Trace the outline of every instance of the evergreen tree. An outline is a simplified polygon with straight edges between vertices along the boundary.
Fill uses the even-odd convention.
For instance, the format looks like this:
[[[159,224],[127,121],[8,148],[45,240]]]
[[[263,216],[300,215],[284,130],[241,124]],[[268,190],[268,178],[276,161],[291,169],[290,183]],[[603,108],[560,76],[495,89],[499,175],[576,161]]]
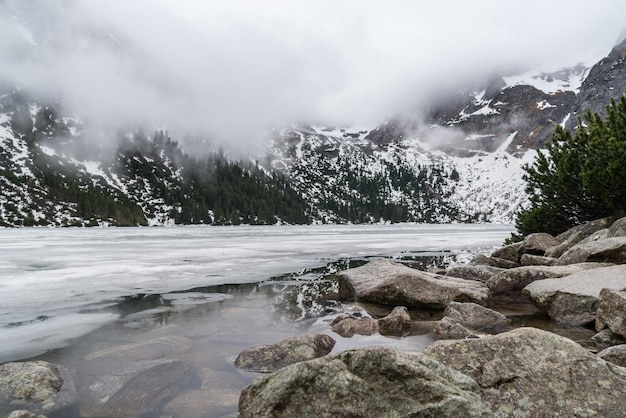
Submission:
[[[603,120],[599,115],[586,112],[584,122],[580,119],[575,134],[559,126],[555,130],[551,142],[546,144],[547,154],[540,152],[533,166],[525,166],[527,186],[526,190],[530,198],[530,206],[521,212],[515,222],[519,235],[524,236],[534,232],[545,232],[557,234],[580,223],[607,216],[624,216],[626,209],[626,131],[626,97],[622,97],[618,103],[614,99],[607,107],[607,117]]]

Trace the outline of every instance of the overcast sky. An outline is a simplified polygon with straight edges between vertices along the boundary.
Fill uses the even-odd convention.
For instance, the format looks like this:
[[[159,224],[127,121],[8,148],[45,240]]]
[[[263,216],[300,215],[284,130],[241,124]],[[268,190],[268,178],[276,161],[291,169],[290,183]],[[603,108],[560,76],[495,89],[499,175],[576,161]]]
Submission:
[[[376,1],[358,0],[223,0],[6,0],[0,4],[3,14],[0,29],[0,78],[59,96],[68,108],[109,125],[137,123],[166,128],[179,137],[186,132],[207,133],[222,140],[248,146],[259,141],[266,129],[300,121],[324,124],[373,125],[398,112],[412,112],[426,97],[456,83],[495,72],[540,68],[548,70],[600,58],[608,53],[626,26],[626,3],[622,0],[529,0],[521,1],[489,0]]]

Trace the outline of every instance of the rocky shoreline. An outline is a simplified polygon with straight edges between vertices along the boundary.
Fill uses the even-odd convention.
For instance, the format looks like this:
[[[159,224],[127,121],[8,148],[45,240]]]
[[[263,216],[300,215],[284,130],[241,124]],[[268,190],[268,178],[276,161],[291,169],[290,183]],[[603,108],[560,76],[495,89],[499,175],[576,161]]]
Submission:
[[[205,377],[178,356],[184,358],[193,341],[183,336],[167,336],[91,354],[92,377],[79,382],[72,370],[44,361],[17,362],[0,365],[0,404],[11,405],[9,418],[49,416],[120,417],[152,416],[185,417],[217,417],[236,416],[231,407],[238,404],[240,417],[321,416],[568,416],[621,416],[626,400],[626,264],[626,219],[605,218],[579,226],[556,237],[545,234],[532,234],[520,243],[504,246],[488,256],[478,255],[469,264],[452,266],[445,271],[419,271],[385,259],[375,259],[362,266],[337,273],[338,293],[323,298],[341,300],[360,309],[340,310],[326,319],[327,332],[308,334],[242,351],[231,366],[262,374],[240,393],[227,388],[211,387],[214,396],[207,397],[196,381],[225,379],[224,375]],[[419,352],[379,346],[364,347],[333,353],[334,335],[344,337],[378,334],[400,339],[410,335],[433,332],[439,340]],[[563,329],[581,330],[582,337],[572,338],[528,326],[506,312],[530,308],[543,313]],[[117,370],[108,366],[118,359],[132,359],[133,366]]]

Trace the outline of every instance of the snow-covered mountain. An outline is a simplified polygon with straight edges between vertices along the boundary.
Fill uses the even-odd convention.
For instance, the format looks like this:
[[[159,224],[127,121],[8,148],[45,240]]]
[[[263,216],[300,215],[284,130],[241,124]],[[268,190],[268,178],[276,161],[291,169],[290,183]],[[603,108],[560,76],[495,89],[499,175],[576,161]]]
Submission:
[[[625,94],[624,60],[626,47],[624,41],[592,68],[582,65],[549,73],[541,72],[495,78],[439,100],[418,117],[399,116],[374,127],[346,128],[299,125],[273,131],[267,153],[255,162],[230,161],[217,151],[206,158],[193,158],[165,133],[119,132],[115,141],[99,141],[104,132],[89,132],[79,116],[64,114],[62,103],[41,99],[35,93],[4,84],[0,92],[0,226],[45,225],[168,225],[176,223],[274,223],[415,221],[420,222],[512,222],[519,206],[525,202],[522,165],[533,161],[537,149],[544,145],[556,125],[570,124],[573,116],[605,106],[609,98]],[[114,149],[101,149],[102,143],[115,143]]]

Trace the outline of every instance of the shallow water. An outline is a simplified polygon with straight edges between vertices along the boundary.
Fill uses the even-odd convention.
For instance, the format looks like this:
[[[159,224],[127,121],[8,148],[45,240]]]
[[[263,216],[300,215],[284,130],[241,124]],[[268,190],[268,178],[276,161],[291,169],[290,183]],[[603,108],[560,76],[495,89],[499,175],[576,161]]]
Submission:
[[[362,226],[191,228],[46,229],[0,230],[0,340],[6,342],[0,349],[0,362],[36,357],[75,369],[79,386],[88,385],[115,369],[123,370],[139,359],[154,358],[178,359],[192,366],[188,378],[147,417],[158,417],[172,412],[161,408],[178,395],[195,394],[214,407],[205,416],[230,416],[237,412],[236,399],[240,391],[258,375],[237,370],[231,365],[238,353],[253,345],[274,342],[306,332],[324,332],[338,340],[333,352],[364,345],[387,344],[410,350],[420,350],[435,340],[430,332],[398,339],[379,336],[343,338],[330,331],[328,325],[338,310],[349,308],[326,296],[336,291],[336,283],[326,279],[332,272],[361,264],[375,256],[390,257],[417,268],[442,265],[480,251],[489,252],[510,234],[510,225],[380,225]],[[184,350],[152,353],[148,350],[108,356],[122,347],[164,338],[180,338],[189,344]],[[80,416],[78,404],[50,417]]]

